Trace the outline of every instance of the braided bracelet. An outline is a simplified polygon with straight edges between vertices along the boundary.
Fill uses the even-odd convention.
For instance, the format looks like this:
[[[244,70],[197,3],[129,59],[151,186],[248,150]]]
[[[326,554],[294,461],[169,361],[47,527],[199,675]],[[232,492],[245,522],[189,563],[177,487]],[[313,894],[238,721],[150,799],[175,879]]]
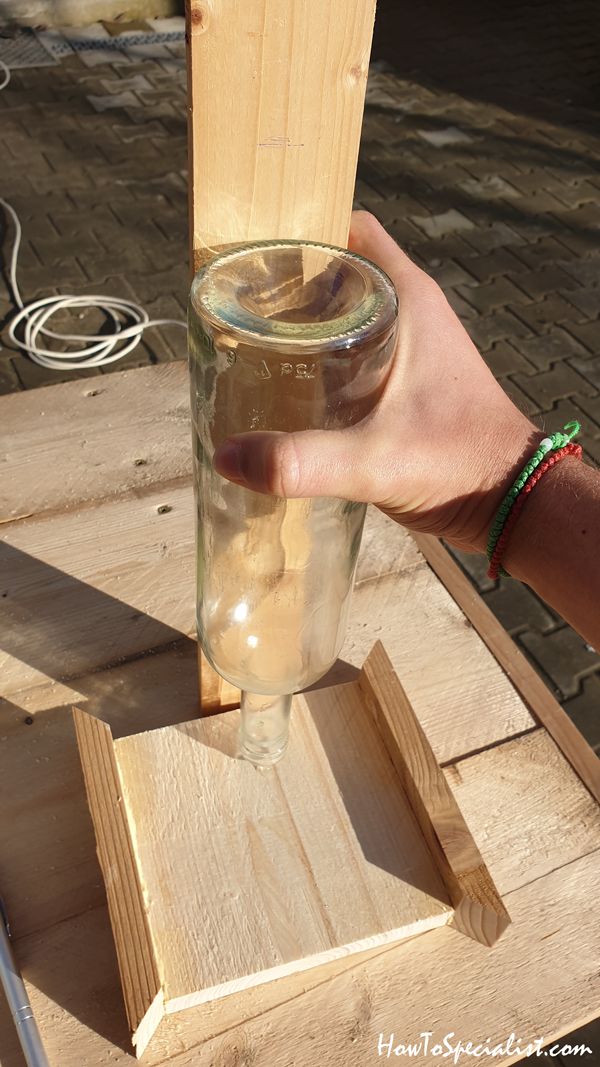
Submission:
[[[580,425],[578,421],[574,420],[564,425],[563,432],[559,431],[543,439],[532,456],[509,489],[500,506],[490,529],[487,550],[488,561],[491,560],[496,544],[516,499],[526,482],[548,453],[565,447],[580,430]]]
[[[530,475],[523,486],[522,490],[516,498],[506,519],[489,558],[488,577],[494,580],[500,575],[506,575],[500,564],[505,552],[513,530],[529,494],[538,482],[549,469],[566,456],[571,455],[578,459],[582,458],[582,449],[580,445],[569,442],[563,447],[556,450],[537,466],[535,472]]]

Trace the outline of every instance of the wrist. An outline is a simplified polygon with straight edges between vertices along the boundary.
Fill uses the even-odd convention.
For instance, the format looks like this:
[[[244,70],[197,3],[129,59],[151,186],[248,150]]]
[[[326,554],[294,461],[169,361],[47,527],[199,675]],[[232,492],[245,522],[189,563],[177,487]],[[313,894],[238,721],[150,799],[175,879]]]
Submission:
[[[576,487],[579,480],[586,477],[586,470],[577,457],[567,456],[544,475],[529,497],[514,527],[503,560],[503,567],[511,576],[523,581],[530,581],[532,574],[532,561],[540,561],[543,568],[550,564],[547,542],[549,531],[555,531],[557,543],[563,540],[575,519]]]
[[[518,418],[487,434],[485,444],[477,454],[477,470],[473,482],[479,487],[467,499],[465,504],[470,512],[466,530],[469,549],[485,554],[490,530],[499,508],[508,491],[518,475],[535,451],[545,434],[531,423],[529,419],[517,412]]]

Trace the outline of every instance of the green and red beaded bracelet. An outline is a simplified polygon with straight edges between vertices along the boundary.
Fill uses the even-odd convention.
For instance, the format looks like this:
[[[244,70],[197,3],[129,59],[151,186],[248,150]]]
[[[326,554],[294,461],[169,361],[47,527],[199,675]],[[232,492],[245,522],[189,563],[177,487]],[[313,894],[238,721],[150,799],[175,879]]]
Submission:
[[[582,455],[582,447],[571,442],[580,430],[580,423],[574,420],[565,425],[563,429],[542,440],[535,452],[521,471],[508,491],[501,504],[491,527],[487,546],[488,570],[488,577],[495,579],[506,573],[501,566],[501,561],[505,553],[510,536],[529,494],[545,473],[559,461],[569,455],[580,459]]]

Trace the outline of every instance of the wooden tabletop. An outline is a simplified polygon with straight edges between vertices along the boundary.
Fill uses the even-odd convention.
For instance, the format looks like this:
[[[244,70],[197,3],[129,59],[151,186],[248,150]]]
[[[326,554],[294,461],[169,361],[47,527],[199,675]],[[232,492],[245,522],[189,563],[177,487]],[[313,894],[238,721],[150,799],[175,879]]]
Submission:
[[[123,372],[0,398],[0,585],[1,771],[0,886],[12,923],[15,950],[53,1067],[98,1067],[132,1061],[108,914],[70,715],[73,703],[110,722],[115,737],[194,718],[198,714],[194,609],[194,534],[186,367],[176,364]],[[375,511],[366,527],[349,634],[334,680],[350,677],[377,639],[382,640],[439,760],[513,920],[497,947],[489,950],[445,926],[397,946],[342,960],[166,1019],[144,1062],[210,1067],[360,1066],[378,1062],[377,1038],[407,1044],[430,1030],[438,1041],[451,1032],[462,1041],[550,1040],[595,1017],[600,1001],[600,933],[595,912],[600,882],[600,822],[593,792],[599,788],[596,759],[454,566],[431,539],[414,540]],[[23,1067],[16,1038],[3,1001],[0,1007],[0,1056],[3,1067]],[[512,1062],[522,1057],[514,1052],[494,1062]],[[436,1062],[421,1054],[411,1062]]]

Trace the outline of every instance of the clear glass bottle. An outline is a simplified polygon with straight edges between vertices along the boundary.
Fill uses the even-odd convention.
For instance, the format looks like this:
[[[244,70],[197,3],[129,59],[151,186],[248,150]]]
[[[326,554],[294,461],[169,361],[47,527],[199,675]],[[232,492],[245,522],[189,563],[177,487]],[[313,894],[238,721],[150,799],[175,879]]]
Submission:
[[[241,754],[257,764],[274,763],[286,747],[291,694],[318,680],[335,661],[343,642],[354,573],[365,514],[365,505],[329,498],[285,500],[251,492],[224,479],[213,470],[213,452],[230,435],[255,430],[290,431],[349,427],[366,417],[380,397],[389,373],[395,338],[397,299],[392,283],[379,268],[351,252],[319,244],[280,240],[253,244],[228,251],[213,259],[194,279],[190,295],[189,332],[196,496],[198,512],[197,617],[199,639],[208,660],[221,675],[242,690]]]

